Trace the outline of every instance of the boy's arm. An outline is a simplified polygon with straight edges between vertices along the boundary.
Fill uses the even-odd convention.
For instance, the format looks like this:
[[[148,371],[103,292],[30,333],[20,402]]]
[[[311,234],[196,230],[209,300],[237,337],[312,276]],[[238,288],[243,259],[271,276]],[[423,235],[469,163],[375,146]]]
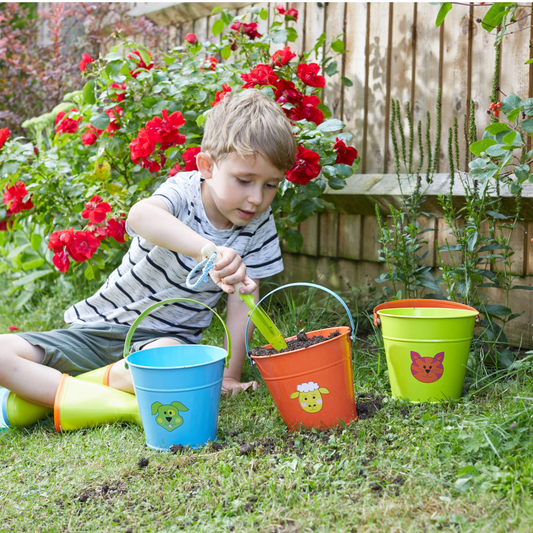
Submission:
[[[222,387],[224,391],[233,391],[233,393],[245,390],[252,386],[255,391],[260,384],[255,381],[241,383],[240,381],[243,364],[246,357],[245,340],[245,329],[248,318],[248,313],[249,309],[237,294],[228,294],[227,325],[232,343],[232,355],[229,364],[229,368],[225,369],[223,383]],[[259,302],[259,280],[252,280],[258,285],[253,294],[255,301]],[[255,326],[251,321],[248,330],[248,342],[251,340]]]
[[[130,209],[127,220],[128,224],[135,233],[157,246],[165,248],[193,258],[200,262],[204,259],[201,254],[202,247],[211,242],[197,233],[170,213],[167,206],[163,200],[156,198],[147,198],[138,202]],[[241,258],[233,249],[219,246],[218,249],[222,257],[210,274],[214,282],[224,291],[230,294],[234,292],[233,285],[238,282],[244,283],[244,287],[241,292],[247,294],[251,293],[256,287],[252,281],[246,274],[246,268]]]

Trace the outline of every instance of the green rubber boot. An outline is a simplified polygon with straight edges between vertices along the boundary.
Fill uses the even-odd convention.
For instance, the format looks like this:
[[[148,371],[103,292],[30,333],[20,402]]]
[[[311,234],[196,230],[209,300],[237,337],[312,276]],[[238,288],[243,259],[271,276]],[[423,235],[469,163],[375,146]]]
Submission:
[[[78,375],[76,378],[78,380],[95,383],[102,385],[109,386],[109,377],[110,371],[114,363],[104,367]]]
[[[53,408],[44,407],[27,401],[19,397],[5,388],[0,388],[0,426],[9,427],[27,427],[33,425],[37,422],[53,412]]]
[[[130,422],[142,426],[138,405],[135,395],[105,386],[71,377],[63,373],[56,395],[54,409],[54,420],[57,431],[67,431],[117,422]]]

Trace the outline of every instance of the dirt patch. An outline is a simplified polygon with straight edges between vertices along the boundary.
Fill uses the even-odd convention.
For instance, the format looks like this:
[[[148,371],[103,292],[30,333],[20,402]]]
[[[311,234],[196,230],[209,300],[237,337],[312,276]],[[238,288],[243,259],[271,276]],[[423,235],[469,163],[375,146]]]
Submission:
[[[384,397],[383,395],[378,395],[374,397],[372,394],[362,394],[357,396],[356,406],[358,417],[361,420],[373,418],[376,414],[382,407],[382,401]]]
[[[325,337],[321,335],[310,337],[309,338],[305,332],[301,331],[295,338],[287,342],[287,348],[278,351],[273,348],[268,349],[263,347],[256,347],[252,349],[252,355],[257,356],[269,356],[301,349],[309,347],[326,341],[339,336],[341,332],[337,331],[332,332],[329,336]]]

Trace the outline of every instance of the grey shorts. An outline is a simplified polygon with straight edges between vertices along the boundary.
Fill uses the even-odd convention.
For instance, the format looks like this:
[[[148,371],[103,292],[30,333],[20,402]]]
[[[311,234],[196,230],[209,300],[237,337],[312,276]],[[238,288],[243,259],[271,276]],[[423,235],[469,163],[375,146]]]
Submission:
[[[93,326],[81,325],[73,325],[66,329],[60,329],[44,332],[31,332],[15,333],[33,345],[43,348],[46,353],[42,364],[49,366],[67,374],[76,375],[106,366],[123,358],[124,343],[130,327],[114,324]],[[134,333],[130,347],[130,354],[140,350],[148,343],[163,338],[172,338],[171,334],[147,329],[137,328]]]

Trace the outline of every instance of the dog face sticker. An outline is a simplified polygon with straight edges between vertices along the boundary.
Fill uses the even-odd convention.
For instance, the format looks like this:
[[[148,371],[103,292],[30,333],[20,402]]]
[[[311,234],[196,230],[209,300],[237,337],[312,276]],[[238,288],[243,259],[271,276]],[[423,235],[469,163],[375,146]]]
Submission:
[[[184,412],[189,410],[181,402],[175,401],[168,405],[164,405],[159,402],[152,403],[151,409],[152,415],[156,415],[156,422],[165,429],[170,432],[174,430],[183,424],[183,419],[179,414],[180,411]]]
[[[411,351],[411,358],[412,360],[411,371],[415,379],[423,383],[431,383],[435,382],[441,378],[444,372],[443,361],[445,355],[444,352],[437,353],[434,357],[422,357],[417,352]]]

